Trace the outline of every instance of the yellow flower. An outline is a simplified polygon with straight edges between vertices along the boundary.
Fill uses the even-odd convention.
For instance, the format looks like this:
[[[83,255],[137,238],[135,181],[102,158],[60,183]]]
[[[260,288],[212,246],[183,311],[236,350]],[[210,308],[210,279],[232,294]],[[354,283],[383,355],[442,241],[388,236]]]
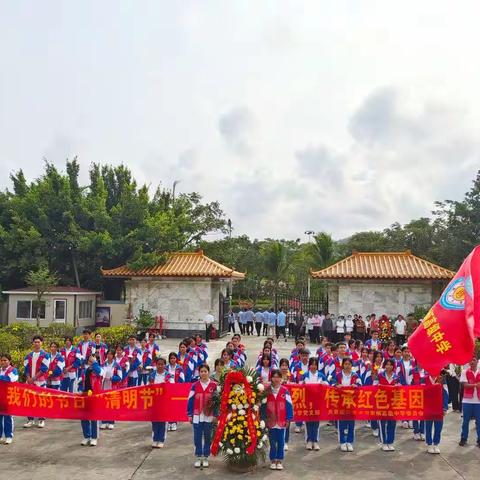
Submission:
[[[261,432],[259,431],[257,431],[257,436],[260,437],[261,436]]]
[[[244,439],[243,438],[243,435],[239,434],[238,436],[237,434],[237,438],[240,440]]]
[[[87,394],[88,396],[92,396],[93,393],[92,390],[88,390]]]
[[[235,443],[235,439],[232,438],[230,441],[231,444],[234,444]]]

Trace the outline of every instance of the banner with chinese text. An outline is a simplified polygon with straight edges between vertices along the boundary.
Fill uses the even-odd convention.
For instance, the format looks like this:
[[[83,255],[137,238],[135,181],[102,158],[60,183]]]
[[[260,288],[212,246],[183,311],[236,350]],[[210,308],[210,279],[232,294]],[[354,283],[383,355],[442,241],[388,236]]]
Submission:
[[[18,383],[0,382],[0,413],[18,416],[28,416],[63,419],[82,419],[128,421],[187,421],[187,400],[191,384],[161,384],[114,390],[92,395],[72,394]],[[288,387],[291,393],[294,407],[294,417],[296,421],[345,420],[393,419],[406,420],[434,420],[443,418],[442,405],[442,385],[422,386],[407,386],[385,387],[381,386],[361,387],[331,387],[323,385],[303,385],[289,384]]]

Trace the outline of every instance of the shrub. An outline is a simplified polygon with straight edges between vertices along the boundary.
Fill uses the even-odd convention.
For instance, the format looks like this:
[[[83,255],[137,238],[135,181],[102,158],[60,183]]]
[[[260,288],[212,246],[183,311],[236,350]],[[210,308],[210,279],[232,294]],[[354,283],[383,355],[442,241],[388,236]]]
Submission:
[[[480,339],[478,339],[476,340],[475,349],[475,354],[476,358],[480,358]]]
[[[135,323],[138,329],[143,332],[147,331],[149,328],[153,327],[155,321],[154,317],[150,311],[143,308],[143,307],[139,309],[139,314],[135,319]]]
[[[9,353],[13,350],[21,348],[21,339],[13,334],[2,329],[0,332],[0,353]]]
[[[62,343],[65,336],[75,336],[75,327],[59,323],[52,323],[47,327],[42,329],[43,335],[45,338],[57,340],[55,339],[62,339]]]
[[[121,325],[123,326],[107,327],[103,327],[96,329],[93,335],[100,333],[102,336],[103,340],[108,346],[113,348],[118,344],[125,345],[128,341],[129,336],[136,335],[136,327],[129,325]]]
[[[23,322],[17,322],[4,327],[1,331],[13,334],[16,337],[20,340],[20,349],[25,349],[30,347],[32,343],[32,336],[39,334],[43,334],[40,328],[34,325]]]
[[[23,382],[26,380],[24,370],[25,370],[24,365],[24,359],[26,355],[30,352],[30,349],[14,349],[9,352],[12,358],[12,362],[13,366],[17,368],[19,373],[19,380]]]

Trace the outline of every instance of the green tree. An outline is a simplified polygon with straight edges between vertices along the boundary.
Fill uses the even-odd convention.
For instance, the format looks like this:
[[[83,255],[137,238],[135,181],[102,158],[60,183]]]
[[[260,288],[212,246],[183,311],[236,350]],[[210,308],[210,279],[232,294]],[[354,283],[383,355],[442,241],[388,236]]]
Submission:
[[[40,326],[41,307],[43,296],[51,287],[57,285],[57,278],[55,274],[50,272],[49,268],[45,265],[41,265],[38,269],[29,271],[26,277],[26,284],[36,289],[36,300],[35,311],[37,328]]]

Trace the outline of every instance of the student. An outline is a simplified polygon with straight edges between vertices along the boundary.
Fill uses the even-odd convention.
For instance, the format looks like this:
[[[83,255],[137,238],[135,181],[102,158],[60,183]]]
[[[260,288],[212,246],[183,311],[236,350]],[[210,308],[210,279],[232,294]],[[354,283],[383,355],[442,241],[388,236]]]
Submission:
[[[171,375],[167,372],[165,359],[161,357],[157,359],[156,365],[156,369],[151,372],[149,378],[149,384],[161,384],[170,382]],[[166,438],[166,426],[167,422],[160,422],[156,421],[152,423],[152,448],[163,448]]]
[[[59,346],[57,342],[51,342],[50,347],[50,360],[49,367],[47,375],[47,387],[51,389],[59,390],[60,388],[63,371],[65,367],[65,361],[63,357],[59,352]]]
[[[152,364],[154,367],[157,358],[160,357],[160,349],[159,345],[155,342],[155,338],[156,338],[154,333],[149,333],[147,347],[150,353],[152,360]]]
[[[343,339],[345,332],[345,319],[343,315],[341,315],[337,318],[336,323],[336,341],[340,343]]]
[[[198,358],[198,362],[201,364],[206,363],[208,359],[208,353],[207,346],[203,341],[202,335],[198,334],[196,334],[194,338],[195,340],[195,347]]]
[[[293,376],[290,370],[290,361],[286,358],[282,358],[279,363],[279,368],[282,375],[282,385],[288,384],[293,382]],[[288,452],[288,447],[290,432],[290,421],[288,421],[286,426],[285,435],[285,443],[284,450]]]
[[[188,352],[188,346],[186,342],[182,341],[179,345],[179,351],[177,357],[178,363],[183,370],[186,382],[192,382],[195,369],[194,355],[193,352]]]
[[[37,335],[32,338],[33,346],[33,350],[25,356],[24,363],[25,373],[26,379],[26,383],[30,385],[35,385],[42,388],[46,388],[46,380],[50,363],[50,355],[42,349],[43,341],[43,336]],[[32,417],[28,417],[26,423],[22,426],[25,428],[31,428],[35,423],[35,419]],[[45,428],[45,418],[38,418],[38,428]]]
[[[77,354],[80,361],[80,366],[78,372],[79,378],[81,378],[83,369],[86,363],[88,358],[93,354],[95,354],[95,345],[91,338],[91,333],[92,333],[90,329],[84,329],[82,333],[83,339],[78,343],[77,348]]]
[[[185,379],[184,372],[181,366],[177,364],[178,358],[176,352],[170,352],[168,359],[168,364],[166,365],[166,369],[168,376],[168,381],[171,383],[184,383]],[[168,431],[177,431],[177,422],[168,422]]]
[[[319,365],[318,358],[314,357],[311,357],[308,364],[310,369],[303,375],[301,382],[303,384],[321,384],[328,385],[327,378],[318,369]],[[305,423],[306,427],[306,450],[320,450],[319,443],[319,435],[320,421],[309,421]]]
[[[102,389],[102,380],[103,372],[98,362],[98,358],[92,353],[88,358],[84,369],[81,381],[82,381],[82,391],[84,395],[89,395],[89,392],[96,393],[100,393]],[[82,446],[91,446],[93,447],[97,445],[98,433],[98,420],[81,420],[82,431],[84,439],[81,443]]]
[[[283,470],[283,464],[285,445],[285,432],[288,424],[293,418],[293,406],[289,391],[282,383],[283,377],[279,369],[274,369],[271,375],[271,384],[268,390],[265,404],[262,404],[261,416],[265,420],[267,425],[270,445],[270,469],[275,470]]]
[[[236,364],[234,360],[233,359],[233,351],[229,349],[225,348],[224,348],[221,353],[221,358],[224,362],[225,368],[230,368],[228,369],[236,368]]]
[[[98,332],[95,336],[95,352],[98,356],[100,365],[104,364],[106,360],[106,355],[108,350],[108,346],[102,340],[102,335]]]
[[[147,385],[150,372],[150,368],[152,364],[152,355],[150,350],[147,346],[147,342],[146,339],[142,339],[140,343],[141,364],[141,368],[139,376],[139,381],[138,385]]]
[[[247,357],[245,350],[245,346],[241,343],[241,338],[240,334],[236,334],[232,336],[232,342],[234,345],[234,358],[237,363],[239,367],[243,367],[245,365]]]
[[[221,377],[223,373],[225,364],[224,365],[224,361],[220,358],[217,358],[214,363],[214,371],[212,375],[211,374],[211,379],[217,382],[220,382]]]
[[[268,333],[270,322],[270,315],[268,309],[267,309],[263,312],[262,319],[263,325],[262,329],[262,333],[264,336],[268,335]]]
[[[0,354],[0,382],[18,382],[18,370],[11,365],[11,356],[8,354]],[[0,414],[0,443],[11,444],[13,440],[14,424],[13,417],[10,415],[6,415]]]
[[[138,385],[139,373],[139,369],[141,369],[142,361],[142,355],[140,349],[136,345],[136,337],[132,335],[128,340],[128,344],[124,350],[125,354],[129,361],[129,367],[127,385],[129,387],[133,387]]]
[[[387,346],[384,351],[384,358],[387,359],[394,359],[395,357],[395,355],[396,345],[394,341],[390,340],[387,344]]]
[[[196,459],[194,463],[194,468],[209,468],[208,458],[210,454],[212,423],[214,418],[214,414],[212,406],[212,397],[218,384],[210,379],[210,367],[206,364],[199,366],[199,373],[200,379],[192,385],[188,399],[187,410],[187,414],[189,421],[193,427],[195,450]]]
[[[267,354],[264,354],[261,359],[260,364],[256,369],[258,375],[263,384],[268,385],[270,382],[270,378],[272,369],[271,356]]]
[[[77,377],[77,372],[80,365],[80,360],[77,349],[73,344],[73,338],[68,336],[64,338],[65,342],[65,346],[60,350],[60,352],[65,361],[65,365],[63,373],[63,377],[61,383],[61,390],[67,392],[73,393],[74,391],[75,381]]]
[[[372,337],[365,342],[365,347],[375,351],[379,351],[382,350],[382,343],[379,339],[379,334],[378,330],[372,330],[371,333]]]
[[[124,351],[123,347],[120,345],[116,345],[115,350],[115,360],[122,369],[122,377],[121,388],[126,388],[128,380],[128,372],[130,367],[128,358]]]
[[[258,338],[261,334],[263,322],[263,313],[261,309],[258,309],[255,313],[255,328]]]
[[[461,430],[461,438],[459,443],[460,447],[466,445],[468,438],[470,419],[475,418],[477,440],[477,444],[480,448],[480,369],[478,369],[478,359],[474,357],[469,363],[469,367],[463,370],[461,374],[460,381],[464,388],[462,404],[463,420]]]
[[[396,344],[402,347],[405,342],[406,338],[406,331],[407,325],[405,320],[403,316],[402,315],[398,315],[396,320],[394,324],[394,326],[396,337]]]
[[[396,427],[396,420],[380,420],[380,438],[382,445],[382,451],[394,451],[395,449],[393,445],[395,439]],[[384,363],[384,371],[380,372],[374,384],[385,386],[392,386],[400,384],[398,376],[395,372],[395,361],[392,359],[387,359]]]
[[[278,340],[281,334],[284,336],[284,341],[287,342],[286,331],[286,315],[282,308],[281,307],[277,315],[277,320],[276,324],[277,326],[276,333],[276,337]]]
[[[427,447],[427,453],[432,454],[440,454],[439,444],[441,440],[441,434],[443,427],[443,419],[434,421],[432,420],[425,420],[425,439]],[[442,370],[441,375],[434,377],[431,376],[425,371],[423,379],[425,385],[442,384],[442,398],[443,414],[445,415],[448,410],[448,390],[445,379],[446,370]]]
[[[123,383],[124,371],[119,363],[115,359],[116,354],[114,350],[108,350],[106,354],[106,360],[102,366],[103,371],[102,391],[116,390],[123,387]],[[107,429],[112,430],[114,429],[114,421],[105,420],[100,424],[100,429],[103,430]]]
[[[353,363],[350,358],[347,357],[342,360],[342,371],[335,376],[333,382],[335,386],[340,388],[347,387],[356,387],[361,385],[361,379],[352,371]],[[341,452],[353,452],[354,435],[355,427],[355,421],[351,420],[340,420],[338,423],[338,432],[340,448]]]

